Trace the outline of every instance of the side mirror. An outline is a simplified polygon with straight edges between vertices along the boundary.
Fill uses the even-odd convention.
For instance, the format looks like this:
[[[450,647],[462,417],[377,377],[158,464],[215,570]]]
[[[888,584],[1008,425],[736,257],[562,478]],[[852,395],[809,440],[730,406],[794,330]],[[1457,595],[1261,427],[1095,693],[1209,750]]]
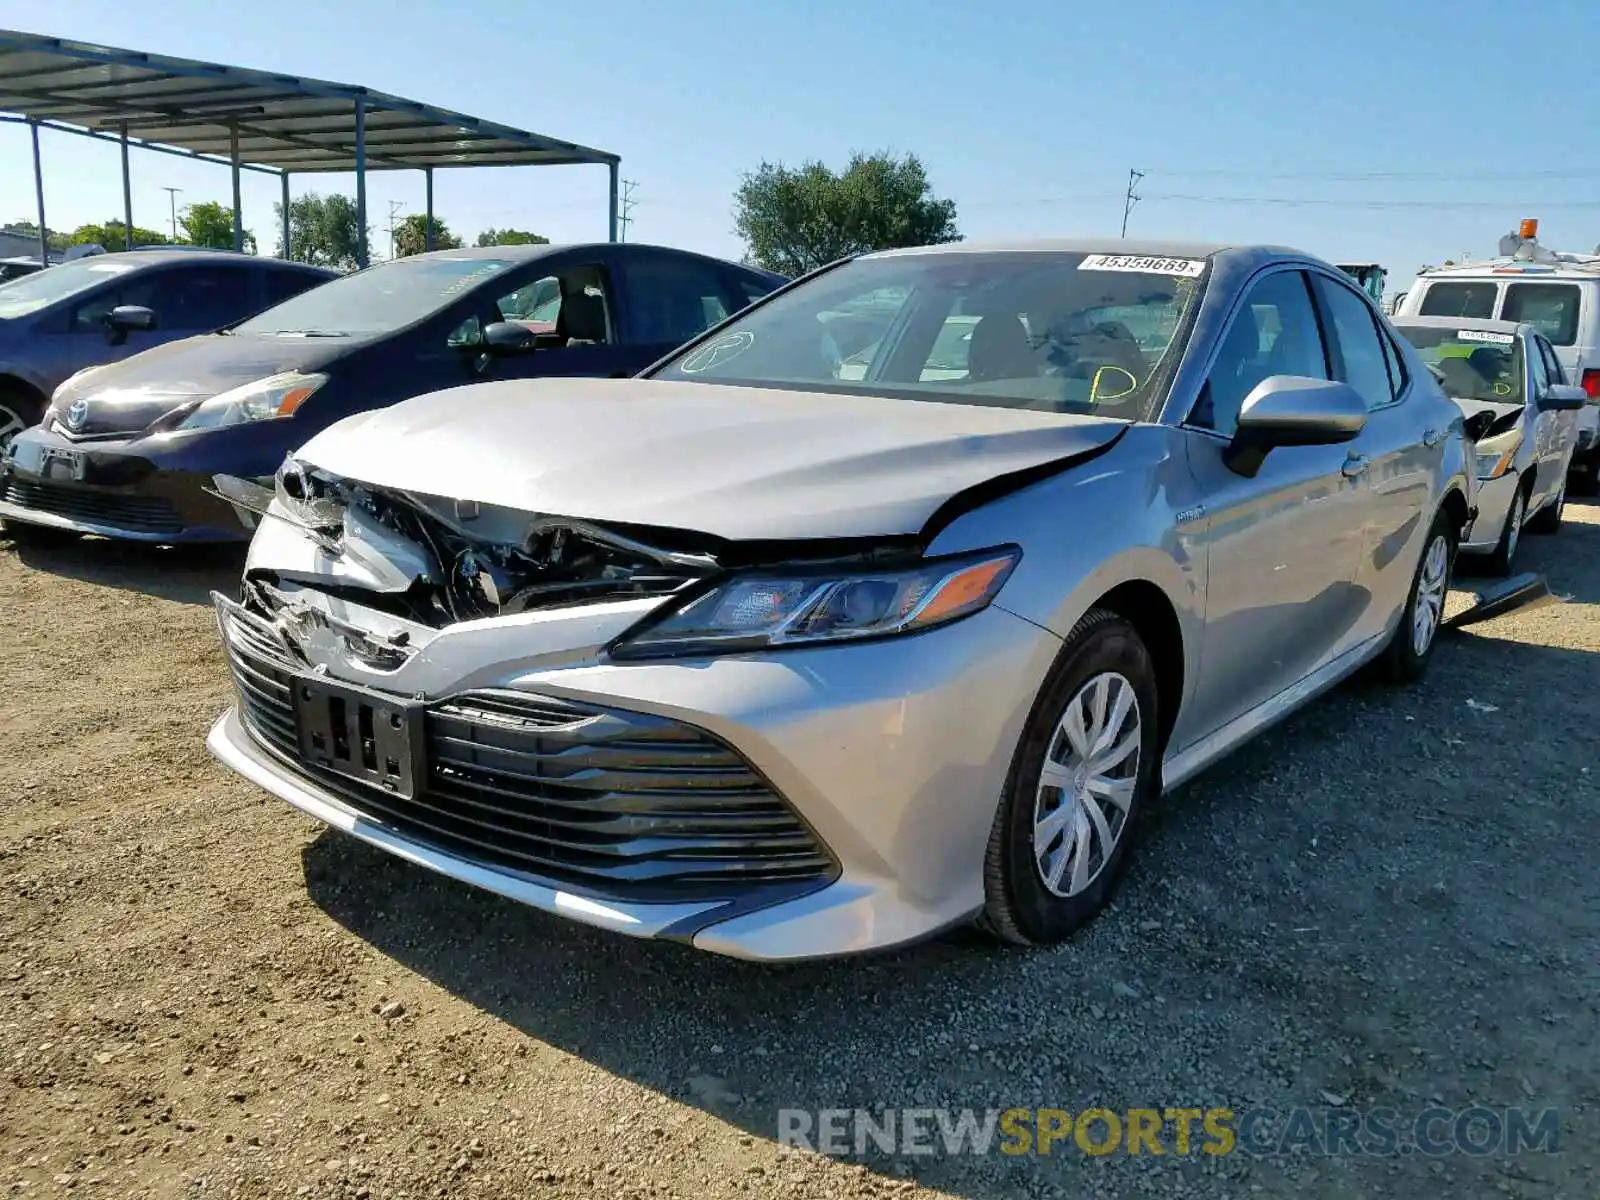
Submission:
[[[1578,411],[1585,407],[1588,397],[1584,389],[1573,385],[1550,385],[1537,403],[1539,411]]]
[[[108,341],[113,345],[120,345],[125,342],[129,333],[135,331],[148,331],[157,328],[157,318],[153,311],[143,306],[127,305],[119,305],[111,310],[104,319],[107,330]]]
[[[506,355],[524,353],[534,350],[536,343],[536,334],[524,325],[515,322],[499,321],[488,324],[484,329],[482,345],[487,352],[498,355]]]
[[[1268,452],[1278,447],[1338,444],[1352,440],[1363,429],[1368,415],[1364,399],[1346,383],[1294,376],[1281,375],[1266,378],[1248,394],[1241,405],[1234,437],[1224,454],[1224,463],[1241,476],[1254,477]]]

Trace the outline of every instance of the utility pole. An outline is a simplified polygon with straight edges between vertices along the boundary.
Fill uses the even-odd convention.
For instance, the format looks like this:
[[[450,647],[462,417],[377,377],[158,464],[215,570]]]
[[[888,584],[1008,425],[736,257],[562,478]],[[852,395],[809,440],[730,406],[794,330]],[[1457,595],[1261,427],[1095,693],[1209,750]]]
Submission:
[[[394,220],[396,214],[403,206],[403,202],[395,200],[389,200],[389,222],[388,226],[389,240],[389,259],[394,260],[396,250]]]
[[[631,211],[634,204],[632,197],[632,191],[637,185],[636,181],[622,180],[623,190],[618,217],[619,231],[619,241],[625,242],[627,238],[627,232],[631,217]]]
[[[1122,224],[1121,237],[1126,238],[1129,215],[1140,198],[1134,190],[1138,182],[1143,178],[1145,173],[1131,168],[1129,174],[1129,179],[1125,196],[1125,204]]]
[[[177,230],[175,195],[183,189],[174,187],[163,187],[169,194],[169,205],[171,212],[171,236],[174,243],[178,241]],[[128,235],[131,245],[131,230]]]

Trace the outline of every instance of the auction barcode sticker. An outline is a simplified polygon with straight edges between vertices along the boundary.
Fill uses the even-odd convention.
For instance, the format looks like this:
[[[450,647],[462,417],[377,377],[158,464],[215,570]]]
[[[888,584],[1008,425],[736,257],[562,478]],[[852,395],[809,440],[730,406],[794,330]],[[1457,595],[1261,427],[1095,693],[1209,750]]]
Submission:
[[[1205,267],[1205,260],[1140,256],[1093,254],[1086,256],[1080,264],[1079,270],[1092,270],[1149,273],[1190,278],[1195,278],[1201,275]]]
[[[1509,345],[1513,344],[1515,340],[1514,335],[1496,332],[1473,330],[1459,330],[1456,334],[1457,339],[1461,341],[1470,341]]]

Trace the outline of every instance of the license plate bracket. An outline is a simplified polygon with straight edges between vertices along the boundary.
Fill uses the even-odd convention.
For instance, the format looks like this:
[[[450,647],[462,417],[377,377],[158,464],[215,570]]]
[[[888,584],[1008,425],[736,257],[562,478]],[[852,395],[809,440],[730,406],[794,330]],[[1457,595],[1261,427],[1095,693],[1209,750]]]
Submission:
[[[46,479],[64,478],[76,482],[83,482],[86,474],[86,455],[80,450],[56,447],[48,447],[43,452],[41,462],[41,474]]]
[[[308,764],[379,788],[402,798],[412,798],[422,773],[420,725],[421,707],[393,697],[314,676],[299,676],[294,682],[294,706],[301,757]]]

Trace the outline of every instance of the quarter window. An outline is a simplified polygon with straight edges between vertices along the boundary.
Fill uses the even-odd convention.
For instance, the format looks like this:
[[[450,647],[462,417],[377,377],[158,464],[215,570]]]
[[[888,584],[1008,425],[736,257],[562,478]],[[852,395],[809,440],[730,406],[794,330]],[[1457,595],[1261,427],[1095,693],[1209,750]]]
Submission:
[[[1527,323],[1536,327],[1555,345],[1573,345],[1576,340],[1580,302],[1580,290],[1575,284],[1515,283],[1508,286],[1501,316],[1503,320]]]
[[[1283,375],[1328,379],[1327,363],[1316,316],[1303,272],[1280,270],[1254,284],[1245,303],[1233,319],[1189,423],[1232,437],[1243,401],[1256,386],[1270,376]]]
[[[1320,277],[1318,283],[1332,326],[1331,333],[1338,350],[1339,377],[1361,395],[1370,411],[1391,403],[1396,395],[1390,368],[1374,315],[1368,303],[1355,291]]]
[[[1564,370],[1549,343],[1542,338],[1536,338],[1535,340],[1543,357],[1552,383],[1564,386],[1567,382]]]

